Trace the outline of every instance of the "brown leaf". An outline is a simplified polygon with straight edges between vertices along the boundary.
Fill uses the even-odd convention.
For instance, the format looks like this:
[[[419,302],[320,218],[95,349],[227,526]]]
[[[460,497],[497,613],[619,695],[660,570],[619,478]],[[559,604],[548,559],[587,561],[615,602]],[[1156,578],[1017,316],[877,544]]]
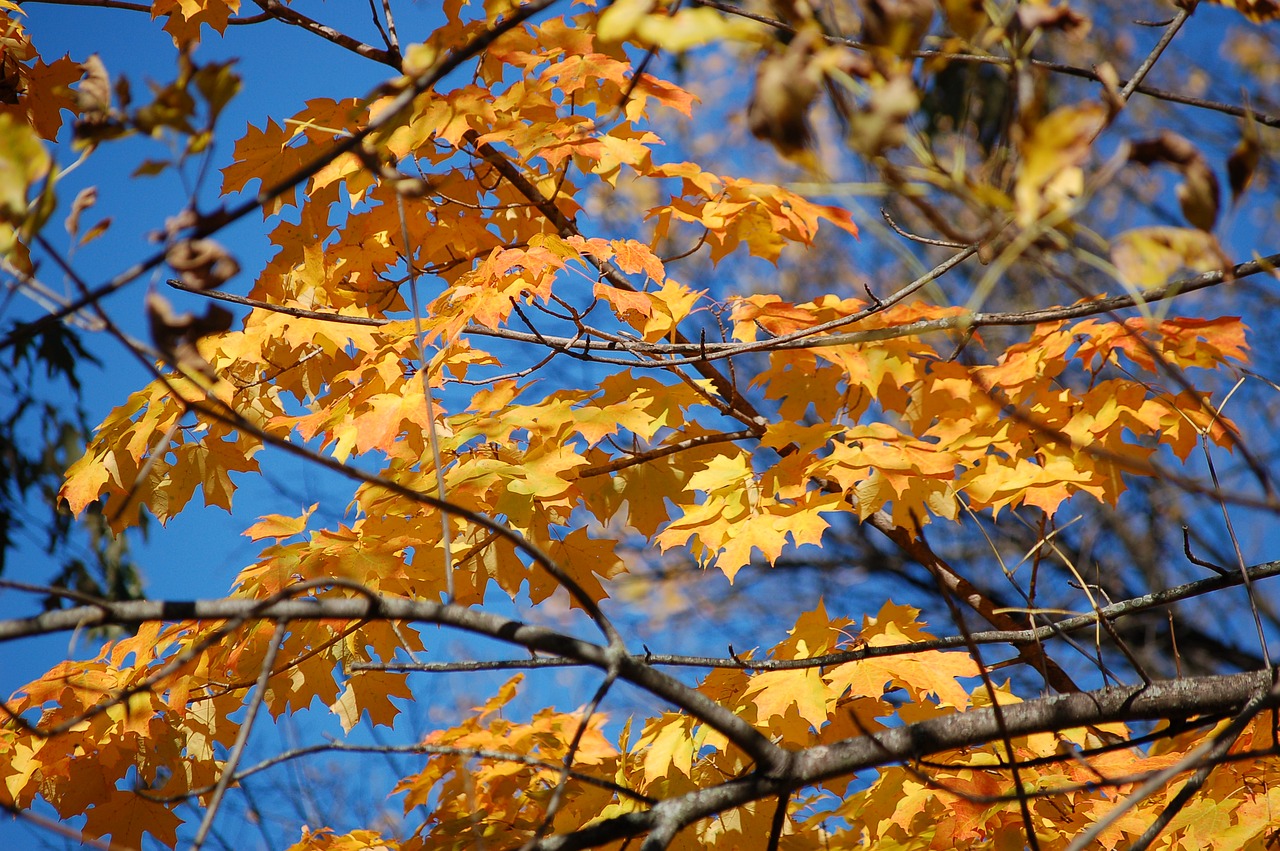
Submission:
[[[919,98],[912,80],[906,73],[893,77],[873,89],[865,105],[849,118],[849,142],[858,151],[869,156],[875,156],[901,144],[906,139],[906,122],[919,106]]]
[[[189,369],[212,379],[216,376],[213,367],[199,354],[197,343],[204,336],[227,331],[231,326],[233,314],[218,305],[210,305],[201,317],[190,313],[177,314],[168,299],[153,291],[146,296],[146,309],[153,341],[158,349],[177,367]]]
[[[1019,22],[1025,30],[1059,30],[1073,40],[1083,39],[1091,28],[1091,21],[1087,18],[1069,7],[1067,3],[1056,6],[1023,3],[1018,6],[1017,17]]]
[[[1131,147],[1130,161],[1145,165],[1162,162],[1177,166],[1181,166],[1199,156],[1199,152],[1189,140],[1173,132],[1165,131],[1159,136],[1151,139],[1134,142]]]
[[[808,111],[819,90],[822,74],[812,61],[816,44],[822,35],[815,29],[804,29],[795,37],[782,53],[770,55],[763,60],[757,72],[755,89],[747,112],[748,124],[754,136],[771,142],[783,156],[791,157],[806,151],[811,141],[807,118]]]
[[[1219,186],[1217,178],[1200,152],[1190,141],[1175,133],[1166,130],[1158,137],[1133,143],[1129,161],[1148,166],[1159,163],[1165,163],[1179,170],[1183,177],[1183,182],[1177,189],[1177,195],[1184,215],[1189,223],[1202,230],[1212,230],[1219,212]]]
[[[216,289],[239,272],[238,262],[218,243],[209,239],[186,239],[172,245],[166,254],[166,260],[181,276],[184,283],[190,288],[201,291]]]
[[[96,187],[90,186],[81,190],[75,198],[65,223],[66,232],[73,238],[78,234],[79,226],[79,220],[82,214],[96,203],[97,197]]]
[[[1257,127],[1251,113],[1246,119],[1241,139],[1228,158],[1226,164],[1233,205],[1239,198],[1251,183],[1260,160],[1261,147],[1259,143]]]
[[[894,55],[906,58],[918,49],[932,22],[934,7],[932,0],[862,0],[863,26],[862,39],[865,43],[885,48]]]
[[[1280,19],[1280,3],[1275,0],[1212,0],[1220,5],[1235,9],[1251,21],[1255,23],[1263,23]]]
[[[1111,119],[1122,110],[1126,102],[1120,97],[1120,85],[1119,76],[1113,64],[1109,62],[1104,62],[1093,68],[1103,88],[1103,98],[1108,108],[1109,115]]]
[[[86,231],[80,239],[79,244],[85,245],[102,235],[109,228],[113,221],[112,217],[108,216],[101,219]]]
[[[109,76],[101,59],[97,54],[91,54],[81,65],[84,76],[76,90],[76,103],[83,121],[94,123],[105,119],[111,108],[111,86]]]
[[[1176,192],[1182,211],[1188,222],[1195,227],[1207,232],[1213,230],[1219,210],[1219,185],[1217,177],[1202,158],[1198,158],[1184,168],[1184,182],[1178,187]]]
[[[974,37],[990,24],[990,20],[986,13],[984,3],[980,0],[942,0],[942,7],[947,23],[955,34],[968,41],[972,41]]]

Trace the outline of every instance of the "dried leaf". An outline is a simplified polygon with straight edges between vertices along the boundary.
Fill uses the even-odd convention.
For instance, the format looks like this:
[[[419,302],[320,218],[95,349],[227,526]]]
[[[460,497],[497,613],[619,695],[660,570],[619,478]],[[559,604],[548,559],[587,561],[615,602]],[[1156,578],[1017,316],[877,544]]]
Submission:
[[[1193,226],[1205,231],[1213,230],[1219,210],[1219,187],[1217,178],[1200,152],[1190,141],[1175,133],[1166,130],[1159,137],[1134,143],[1131,149],[1130,161],[1147,166],[1163,162],[1181,171],[1183,179],[1176,192],[1184,215]]]
[[[1280,19],[1280,3],[1275,0],[1210,0],[1216,4],[1237,10],[1249,20],[1255,23],[1265,23]]]
[[[1046,3],[1022,3],[1017,8],[1017,19],[1026,31],[1043,30],[1059,30],[1075,41],[1081,41],[1091,29],[1091,20],[1070,8],[1068,3],[1064,2],[1056,6],[1051,6]]]
[[[878,156],[903,143],[907,135],[906,123],[919,107],[919,95],[909,74],[899,74],[872,88],[870,96],[864,105],[850,116],[848,137],[850,145],[867,156]]]
[[[109,76],[100,57],[96,53],[91,55],[82,63],[83,77],[76,89],[76,103],[83,122],[96,123],[106,118],[110,111],[112,100],[112,89]]]
[[[931,0],[861,0],[863,30],[862,40],[869,44],[885,50],[891,55],[906,58],[918,49],[932,22],[935,5]]]
[[[212,366],[199,354],[196,344],[204,336],[227,331],[231,326],[234,317],[230,312],[217,305],[209,305],[204,314],[199,316],[189,313],[177,314],[168,299],[152,291],[146,297],[146,307],[152,338],[158,349],[180,368],[187,368],[210,378],[215,376]]]
[[[239,263],[219,244],[212,239],[183,239],[172,245],[166,253],[166,262],[178,272],[187,286],[198,291],[216,290],[239,272]]]
[[[769,140],[783,157],[796,157],[804,154],[811,144],[808,113],[821,85],[821,71],[813,61],[821,36],[819,31],[811,28],[799,32],[783,52],[767,55],[758,68],[754,88],[747,115],[749,129],[756,138]]]
[[[967,41],[972,41],[985,29],[990,25],[990,20],[985,11],[984,3],[980,0],[942,0],[942,8],[948,24],[952,31]]]
[[[1256,121],[1251,113],[1245,118],[1241,139],[1228,157],[1226,165],[1233,204],[1238,202],[1240,197],[1250,185],[1260,162],[1261,148]]]
[[[90,208],[97,202],[97,188],[90,186],[83,189],[76,195],[65,223],[66,232],[74,239],[78,234],[80,217],[82,213]]]

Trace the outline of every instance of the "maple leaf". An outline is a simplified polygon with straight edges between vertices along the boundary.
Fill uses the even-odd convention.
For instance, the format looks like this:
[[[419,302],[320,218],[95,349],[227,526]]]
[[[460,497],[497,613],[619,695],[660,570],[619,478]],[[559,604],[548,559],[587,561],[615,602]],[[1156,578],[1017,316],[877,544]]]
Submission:
[[[692,733],[693,719],[680,713],[666,713],[647,725],[635,745],[635,749],[644,752],[642,763],[642,776],[647,786],[670,776],[673,770],[686,777],[691,774],[698,745]]]
[[[94,837],[111,836],[113,842],[127,847],[140,848],[144,834],[149,834],[159,841],[171,847],[177,842],[176,830],[183,822],[172,810],[162,804],[147,799],[136,792],[120,790],[112,790],[111,794],[86,811],[85,833]]]
[[[286,851],[396,851],[402,846],[397,840],[385,838],[378,832],[371,830],[354,830],[344,834],[336,834],[331,828],[322,828],[314,831],[303,825],[301,838],[289,847]]]
[[[354,674],[348,681],[342,693],[329,709],[338,716],[345,732],[350,732],[359,722],[362,714],[367,713],[374,725],[391,727],[401,710],[391,703],[391,698],[413,700],[413,694],[408,688],[405,675],[391,672],[366,671]]]
[[[240,9],[240,0],[155,0],[151,7],[152,19],[163,16],[168,18],[164,27],[172,36],[176,45],[182,46],[199,41],[200,25],[207,25],[219,33],[224,33],[230,16]]]
[[[808,727],[820,728],[828,721],[828,687],[817,668],[799,669],[761,672],[753,677],[744,694],[754,704],[758,719],[762,722],[773,720],[785,721],[789,711],[793,709],[806,725],[802,732],[807,731]],[[785,734],[790,741],[804,740],[790,727],[790,732]],[[783,730],[789,730],[788,726],[780,725]]]
[[[222,189],[224,193],[244,191],[252,180],[258,180],[265,186],[302,165],[302,156],[298,149],[288,144],[294,135],[269,118],[260,130],[250,124],[246,133],[235,145],[235,162],[222,169],[223,180]],[[279,212],[284,204],[289,203],[289,193],[284,193],[275,201],[263,208],[264,216]]]
[[[81,67],[68,57],[62,57],[49,64],[40,58],[26,72],[26,97],[21,105],[26,109],[32,126],[42,138],[52,141],[56,138],[63,122],[62,110],[76,111],[75,98],[68,87],[81,77]],[[7,111],[13,107],[1,107]]]

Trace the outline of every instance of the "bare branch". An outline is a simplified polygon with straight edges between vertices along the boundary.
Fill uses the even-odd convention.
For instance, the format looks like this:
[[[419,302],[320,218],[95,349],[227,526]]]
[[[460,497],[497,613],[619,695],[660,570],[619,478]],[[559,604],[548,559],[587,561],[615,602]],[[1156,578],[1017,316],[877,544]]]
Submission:
[[[308,756],[322,753],[439,755],[513,763],[557,772],[563,770],[563,765],[516,752],[498,751],[481,748],[467,748],[427,744],[389,745],[359,745],[340,742],[329,742],[284,751],[236,773],[230,782],[239,784],[248,778],[278,765]],[[572,779],[612,792],[620,796],[646,804],[656,803],[655,799],[604,778],[600,778],[578,771],[570,771]],[[148,799],[163,803],[171,803],[210,793],[214,787],[210,786],[190,790],[175,796],[145,795]]]
[[[389,66],[397,70],[402,70],[401,57],[393,51],[376,48],[351,37],[333,28],[318,22],[275,0],[254,0],[255,4],[267,14],[284,23],[299,27],[320,37],[361,56]]]
[[[1280,115],[1259,114],[1250,108],[1195,97],[1138,83],[1132,91],[1155,99],[1218,112],[1240,118],[1252,117],[1265,126],[1280,127]],[[987,54],[968,54],[934,50],[916,50],[911,53],[912,58],[1004,66],[1013,66],[1015,59]],[[762,15],[755,14],[724,0],[692,0],[697,5],[711,7],[726,13],[744,17],[785,32],[795,32],[795,28],[782,21]],[[1029,65],[1056,73],[1103,83],[1103,78],[1097,71],[1061,63],[1031,59]],[[833,36],[823,36],[828,43],[841,45],[859,50],[865,50],[867,46],[855,40]],[[1126,87],[1132,81],[1124,80],[1119,84]],[[1160,24],[1172,25],[1175,19]]]

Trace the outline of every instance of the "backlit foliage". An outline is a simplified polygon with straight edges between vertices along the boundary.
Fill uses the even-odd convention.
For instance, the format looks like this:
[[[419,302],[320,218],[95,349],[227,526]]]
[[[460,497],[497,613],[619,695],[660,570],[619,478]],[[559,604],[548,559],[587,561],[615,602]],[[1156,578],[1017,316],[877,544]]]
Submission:
[[[861,92],[849,122],[871,161],[907,144],[911,53],[921,42],[903,17],[864,54],[820,40],[808,3],[787,3],[796,40],[782,46],[765,27],[696,3],[453,3],[433,35],[385,54],[387,80],[362,98],[316,99],[247,127],[220,165],[225,207],[173,219],[161,254],[189,292],[238,297],[240,315],[179,316],[158,292],[147,300],[156,376],[107,415],[61,491],[73,514],[99,502],[119,534],[149,514],[164,524],[200,500],[230,511],[236,490],[288,445],[359,480],[342,524],[323,526],[310,510],[245,521],[261,555],[241,570],[229,601],[249,601],[241,616],[151,619],[89,660],[64,662],[11,697],[0,736],[0,804],[24,811],[43,801],[85,833],[124,846],[177,843],[188,798],[215,808],[232,750],[259,705],[273,719],[327,705],[345,728],[391,726],[416,697],[409,673],[377,668],[423,651],[422,621],[444,624],[592,665],[649,693],[651,714],[618,719],[582,695],[524,717],[507,709],[527,684],[517,675],[461,720],[426,733],[417,769],[392,787],[409,814],[399,834],[308,823],[294,848],[507,848],[574,835],[579,846],[623,847],[627,835],[649,835],[647,848],[927,848],[1065,848],[1159,769],[1185,780],[1212,722],[1142,746],[1114,747],[1176,712],[985,737],[854,767],[821,756],[864,736],[1037,698],[984,668],[963,641],[939,648],[917,609],[889,601],[854,620],[814,602],[786,636],[689,680],[661,672],[606,619],[636,553],[689,559],[728,578],[826,540],[833,523],[871,523],[910,547],[977,514],[999,523],[1019,508],[1052,516],[1072,498],[1115,505],[1135,479],[1175,475],[1195,451],[1236,451],[1242,435],[1219,405],[1250,354],[1245,323],[1235,315],[1181,316],[1156,308],[1176,272],[1223,266],[1202,171],[1172,143],[1133,161],[1176,169],[1189,228],[1133,229],[1114,239],[1115,304],[1098,295],[1001,320],[981,290],[946,301],[915,283],[891,294],[842,289],[799,303],[710,282],[753,259],[780,266],[824,240],[858,266],[858,217],[786,186],[703,169],[660,138],[661,128],[710,108],[644,58],[729,44]],[[178,155],[141,173],[181,169],[235,130],[215,122],[240,85],[234,64],[202,64],[193,48],[248,3],[154,2],[151,13],[183,50],[176,77],[130,103],[99,63],[74,64],[37,58],[16,5],[4,2],[6,102],[0,113],[0,211],[10,263],[20,270],[54,205],[52,141],[68,109],[88,163],[115,139],[144,133],[171,139]],[[944,168],[902,183],[932,182],[990,218],[965,254],[998,274],[1023,252],[1065,250],[1105,158],[1096,143],[1125,104],[1115,86],[1020,117],[1009,170]],[[1161,847],[1270,847],[1276,793],[1272,761],[1227,763],[1164,830]],[[605,636],[601,645],[521,629],[487,610],[501,594],[537,615],[559,598],[586,612]],[[997,48],[1014,37],[983,5],[944,2],[948,53]],[[218,230],[260,208],[274,253],[245,287]],[[1171,804],[1175,781],[1100,829],[1099,844],[1125,848]],[[1260,714],[1229,747],[1268,748],[1272,729]],[[431,611],[352,613],[367,600],[427,602]],[[632,204],[626,233],[594,221],[589,210]],[[780,152],[814,168],[813,150],[766,132]],[[1058,39],[1067,22],[1046,11],[1027,31]],[[319,615],[262,615],[288,600],[317,603]],[[1274,18],[1272,6],[1235,3],[1252,20]],[[823,91],[792,91],[807,110]],[[346,600],[345,618],[322,608]]]

